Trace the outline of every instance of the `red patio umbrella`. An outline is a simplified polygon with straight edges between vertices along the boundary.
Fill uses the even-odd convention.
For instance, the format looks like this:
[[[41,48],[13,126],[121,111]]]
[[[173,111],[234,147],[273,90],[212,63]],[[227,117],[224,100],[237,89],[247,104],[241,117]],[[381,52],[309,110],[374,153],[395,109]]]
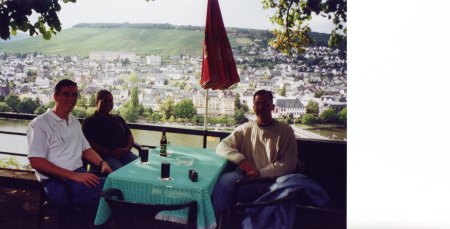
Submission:
[[[240,81],[230,44],[227,36],[222,17],[219,5],[218,0],[208,0],[204,42],[201,81],[201,86],[205,89],[214,89],[212,90],[221,89],[226,89],[232,85]],[[207,129],[208,94],[208,90],[207,90],[205,98],[205,106],[204,129]]]
[[[205,89],[225,89],[240,81],[230,44],[227,36],[222,17],[219,5],[218,0],[208,0],[207,13],[203,51],[202,73],[201,78],[201,86]]]

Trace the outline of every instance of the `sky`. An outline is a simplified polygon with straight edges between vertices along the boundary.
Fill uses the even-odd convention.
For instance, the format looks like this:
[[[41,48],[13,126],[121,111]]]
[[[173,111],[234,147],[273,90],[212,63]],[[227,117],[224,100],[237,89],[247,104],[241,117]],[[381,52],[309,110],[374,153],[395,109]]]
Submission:
[[[167,23],[175,25],[187,25],[204,26],[206,21],[206,12],[207,0],[157,0],[148,2],[144,0],[77,0],[76,3],[61,3],[62,8],[59,15],[63,29],[69,28],[79,23],[105,23],[109,22],[120,23],[126,22],[133,23]],[[261,29],[271,29],[275,28],[268,19],[273,11],[269,10],[264,10],[260,0],[220,0],[219,2],[225,26],[230,27]],[[322,17],[314,17],[310,24],[312,31],[319,32],[330,33],[333,26],[332,22]]]

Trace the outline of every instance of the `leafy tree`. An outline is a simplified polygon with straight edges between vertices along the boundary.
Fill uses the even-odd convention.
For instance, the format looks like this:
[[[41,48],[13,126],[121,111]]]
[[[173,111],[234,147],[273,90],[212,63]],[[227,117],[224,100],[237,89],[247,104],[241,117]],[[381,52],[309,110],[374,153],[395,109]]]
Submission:
[[[80,106],[76,105],[72,111],[71,113],[76,117],[80,118],[84,118],[88,116],[87,115],[85,107]]]
[[[43,38],[47,40],[51,38],[51,33],[55,34],[61,31],[61,24],[57,14],[61,9],[61,7],[58,0],[32,0],[28,1],[2,1],[0,5],[0,38],[5,40],[10,38],[10,34],[16,35],[18,29],[24,32],[29,31],[30,36],[42,34]],[[27,19],[33,14],[37,16],[37,20],[34,24]],[[76,2],[76,0],[63,0],[64,3],[71,2]]]
[[[175,118],[174,115],[171,115],[168,121],[171,123],[174,123],[175,122]]]
[[[204,122],[204,120],[203,116],[199,115],[194,115],[191,120],[191,123],[197,124],[198,125]]]
[[[235,113],[234,118],[237,124],[241,124],[247,122],[248,122],[248,120],[245,116],[245,112],[241,109],[236,112]]]
[[[88,107],[86,110],[86,117],[88,117],[94,114],[96,110],[96,107]]]
[[[81,106],[79,107],[87,108],[88,101],[85,96],[80,96],[77,102],[76,106]]]
[[[6,104],[2,102],[0,102],[0,112],[11,112],[12,110],[13,109]]]
[[[46,109],[47,108],[43,105],[42,105],[38,107],[34,110],[34,112],[32,113],[39,115],[45,113]]]
[[[159,122],[161,120],[161,116],[158,112],[154,112],[149,116],[148,120],[152,122]]]
[[[168,98],[162,105],[161,103],[160,109],[163,118],[166,119],[170,118],[170,116],[174,115],[174,100],[172,98]]]
[[[301,53],[305,51],[305,49],[312,41],[309,35],[311,30],[309,27],[309,22],[314,14],[326,17],[334,23],[335,27],[331,32],[331,36],[328,42],[330,46],[339,44],[346,41],[347,2],[347,0],[306,0],[302,1],[294,0],[262,0],[263,8],[266,9],[275,9],[274,15],[270,19],[272,23],[280,26],[282,28],[273,30],[275,38],[270,41],[270,44],[276,49],[285,53],[291,54],[293,50]]]
[[[191,119],[197,112],[195,107],[191,99],[184,99],[175,105],[174,110],[175,117],[180,118],[186,118]]]
[[[236,93],[234,102],[234,106],[235,110],[239,110],[241,108],[240,95]]]
[[[88,107],[96,107],[96,96],[95,94],[91,94],[89,98],[88,105]]]
[[[138,92],[138,91],[137,87],[133,87],[131,91],[131,106],[135,108],[139,108]]]
[[[311,100],[307,103],[306,108],[306,112],[307,114],[311,114],[315,116],[318,116],[319,114],[319,106],[317,102]]]
[[[136,73],[135,72],[131,72],[128,76],[127,81],[134,84],[138,83],[138,77]]]
[[[283,84],[283,85],[279,93],[281,96],[286,96],[286,84]]]
[[[38,108],[40,104],[36,101],[31,99],[32,98],[26,97],[28,98],[24,98],[22,102],[21,100],[19,111],[23,113],[33,114],[36,109],[37,108]]]
[[[21,103],[19,97],[15,95],[8,95],[5,99],[6,105],[7,105],[11,108],[13,112],[20,112],[20,105]]]
[[[48,108],[53,108],[55,104],[55,102],[56,101],[52,100],[48,102],[45,107]]]
[[[130,101],[120,108],[119,112],[122,117],[128,122],[134,122],[138,119],[139,115],[138,107],[132,107]]]
[[[314,115],[310,114],[307,114],[303,115],[303,116],[301,120],[302,124],[313,124],[317,122],[317,118]]]
[[[329,106],[326,110],[322,111],[322,112],[319,117],[319,120],[324,123],[328,123],[335,122],[337,119],[337,115],[334,109],[330,107]]]
[[[338,115],[338,119],[340,123],[347,124],[347,107],[344,108],[340,111]]]
[[[5,96],[4,95],[0,95],[0,102],[4,102],[5,100]]]

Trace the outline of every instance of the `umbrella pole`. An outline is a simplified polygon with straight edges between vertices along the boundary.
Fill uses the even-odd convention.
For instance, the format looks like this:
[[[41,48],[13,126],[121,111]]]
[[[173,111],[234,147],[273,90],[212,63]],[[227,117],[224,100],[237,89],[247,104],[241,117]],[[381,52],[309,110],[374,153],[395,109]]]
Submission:
[[[204,121],[204,129],[206,132],[207,128],[207,120],[208,104],[208,93],[209,89],[206,89],[205,102],[205,106]]]

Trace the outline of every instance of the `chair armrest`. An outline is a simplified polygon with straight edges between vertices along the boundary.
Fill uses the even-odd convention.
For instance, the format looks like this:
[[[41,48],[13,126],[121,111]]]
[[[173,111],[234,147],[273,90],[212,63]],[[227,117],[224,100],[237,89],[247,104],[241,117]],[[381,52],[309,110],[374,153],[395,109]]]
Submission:
[[[139,153],[142,149],[142,146],[139,144],[135,142],[134,142],[132,146],[132,148],[136,148],[138,151]]]

